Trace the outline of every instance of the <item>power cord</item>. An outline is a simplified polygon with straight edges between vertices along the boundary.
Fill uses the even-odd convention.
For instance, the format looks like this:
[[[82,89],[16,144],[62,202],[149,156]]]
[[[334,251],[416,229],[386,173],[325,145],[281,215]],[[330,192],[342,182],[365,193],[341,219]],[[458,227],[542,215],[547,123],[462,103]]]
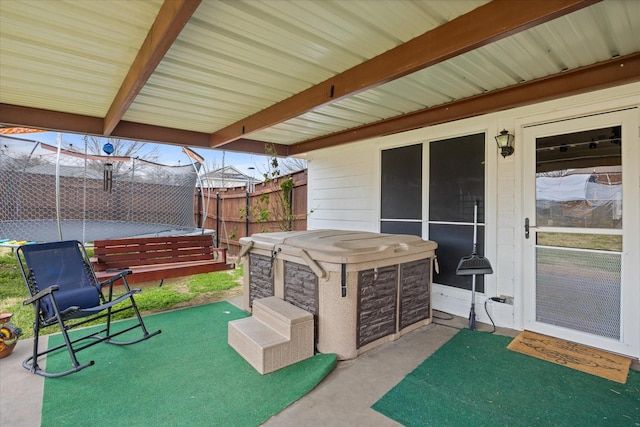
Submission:
[[[489,332],[492,334],[496,332],[496,326],[491,316],[488,311],[487,304],[489,300],[496,302],[505,303],[506,299],[501,297],[492,297],[485,300],[484,305],[485,311],[490,320],[492,324],[492,331]],[[442,320],[451,320],[455,317],[451,315],[448,317],[440,317],[432,314],[433,319]],[[465,329],[461,328],[455,326],[437,322],[433,322],[434,324],[442,326],[450,327],[456,329]]]
[[[435,319],[442,320],[453,320],[454,318],[454,316],[453,315],[449,315],[449,317],[441,317],[434,315],[431,316]]]
[[[443,317],[432,314],[433,319],[446,321],[455,319],[453,315],[448,315],[448,317]],[[448,327],[460,330],[462,328],[455,327],[455,326],[444,323],[433,321],[432,324],[437,325]],[[447,314],[448,313],[440,312],[441,313]]]
[[[494,322],[488,311],[487,304],[489,300],[495,301],[498,302],[505,302],[504,298],[497,297],[493,297],[485,300],[484,305],[485,311],[490,320],[492,324],[493,328],[491,332],[489,332],[493,334],[496,330],[496,327]]]

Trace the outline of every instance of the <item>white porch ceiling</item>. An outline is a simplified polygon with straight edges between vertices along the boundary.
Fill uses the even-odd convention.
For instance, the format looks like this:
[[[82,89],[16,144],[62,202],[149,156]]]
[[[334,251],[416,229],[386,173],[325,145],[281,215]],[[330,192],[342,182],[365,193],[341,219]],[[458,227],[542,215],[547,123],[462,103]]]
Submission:
[[[415,123],[393,125],[414,115],[414,121],[427,125],[443,118],[429,118],[439,107],[499,94],[505,90],[601,64],[611,67],[625,65],[621,75],[605,70],[603,77],[566,92],[640,80],[640,1],[626,0],[583,1],[577,0],[548,0],[543,3],[557,9],[551,17],[505,29],[507,33],[481,39],[469,49],[457,46],[479,30],[456,24],[467,15],[481,17],[489,11],[502,10],[506,17],[516,17],[533,2],[517,0],[461,0],[262,0],[114,0],[80,1],[0,0],[0,124],[50,129],[258,153],[266,143],[274,143],[282,154],[300,154],[310,150],[412,127]],[[475,105],[467,116],[524,102],[504,96],[489,106]],[[426,45],[412,47],[417,65],[413,66],[411,56],[393,55],[394,50],[421,36]],[[452,57],[439,57],[425,66],[420,64],[422,55],[451,50]],[[392,77],[369,83],[367,75],[383,75],[387,66]],[[557,96],[565,94],[562,82],[558,80]]]

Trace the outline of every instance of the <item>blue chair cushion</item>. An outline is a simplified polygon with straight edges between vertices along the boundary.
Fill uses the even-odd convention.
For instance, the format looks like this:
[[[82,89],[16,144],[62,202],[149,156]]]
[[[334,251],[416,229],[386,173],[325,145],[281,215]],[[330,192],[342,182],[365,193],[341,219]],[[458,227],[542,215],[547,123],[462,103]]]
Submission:
[[[85,309],[95,307],[101,304],[98,291],[94,286],[84,286],[75,289],[54,291],[54,295],[55,299],[61,312],[70,307],[75,306]],[[55,315],[55,311],[50,296],[47,296],[42,299],[41,308],[46,318],[49,318]],[[75,317],[82,317],[83,314],[72,316]]]

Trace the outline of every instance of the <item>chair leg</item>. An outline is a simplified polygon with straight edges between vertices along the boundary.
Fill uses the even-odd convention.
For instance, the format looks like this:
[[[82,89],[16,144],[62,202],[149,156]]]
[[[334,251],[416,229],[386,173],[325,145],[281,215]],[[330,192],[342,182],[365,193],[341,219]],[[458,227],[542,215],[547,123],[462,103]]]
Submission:
[[[132,306],[137,318],[143,333],[143,337],[149,335],[141,315],[138,308],[137,304],[135,301],[133,296],[131,296],[130,299]]]
[[[37,318],[34,323],[33,330],[34,334],[33,345],[33,349],[32,356],[28,358],[23,361],[23,366],[33,372],[39,371],[38,360],[39,333],[39,324]],[[29,360],[32,363],[28,364]]]
[[[116,333],[112,334],[109,331],[106,337],[106,342],[115,345],[128,345],[138,343],[161,333],[161,329],[150,333],[147,329],[134,298],[134,295],[129,295],[130,305],[133,310],[138,322],[134,325]],[[139,326],[143,335],[139,338],[128,341],[116,341],[110,338],[120,335],[122,333],[138,328]],[[109,312],[107,319],[107,325],[109,325],[111,313]]]
[[[23,367],[32,373],[46,377],[61,377],[83,369],[94,364],[94,361],[90,361],[81,365],[77,359],[66,330],[64,328],[62,333],[65,343],[41,352],[38,351],[39,343],[39,334],[40,326],[38,320],[34,325],[34,340],[33,354],[27,358],[22,362]],[[61,349],[61,348],[66,347],[70,355],[73,367],[72,368],[62,372],[52,373],[40,368],[38,362],[39,357],[46,355],[51,352]]]
[[[58,323],[59,323],[61,330],[62,335],[73,366],[75,368],[79,368],[80,364],[77,358],[67,331],[63,322],[60,319]],[[93,364],[93,360],[89,363]]]
[[[112,312],[110,307],[106,319],[106,342],[115,345],[130,345],[147,339],[162,332],[159,330],[149,333],[144,322],[134,297],[135,293],[129,295],[130,306],[133,310],[137,319],[137,324],[123,331],[113,334],[113,336],[116,336],[127,331],[140,327],[142,331],[142,336],[137,339],[125,342],[121,341],[116,341],[111,339],[112,335],[110,331],[111,317]],[[122,280],[122,284],[127,292],[131,292],[131,288],[125,275],[119,280]],[[113,295],[113,283],[109,288],[108,298],[110,302]]]

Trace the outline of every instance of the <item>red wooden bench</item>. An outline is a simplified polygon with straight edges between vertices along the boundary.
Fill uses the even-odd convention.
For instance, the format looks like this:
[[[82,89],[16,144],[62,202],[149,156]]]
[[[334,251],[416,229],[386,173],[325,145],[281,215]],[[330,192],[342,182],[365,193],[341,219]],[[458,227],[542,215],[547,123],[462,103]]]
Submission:
[[[94,255],[92,262],[98,280],[103,281],[123,270],[129,270],[133,272],[126,277],[129,283],[152,281],[232,269],[236,268],[234,264],[227,263],[227,250],[223,248],[214,248],[212,234],[199,235],[101,240],[94,241]]]

